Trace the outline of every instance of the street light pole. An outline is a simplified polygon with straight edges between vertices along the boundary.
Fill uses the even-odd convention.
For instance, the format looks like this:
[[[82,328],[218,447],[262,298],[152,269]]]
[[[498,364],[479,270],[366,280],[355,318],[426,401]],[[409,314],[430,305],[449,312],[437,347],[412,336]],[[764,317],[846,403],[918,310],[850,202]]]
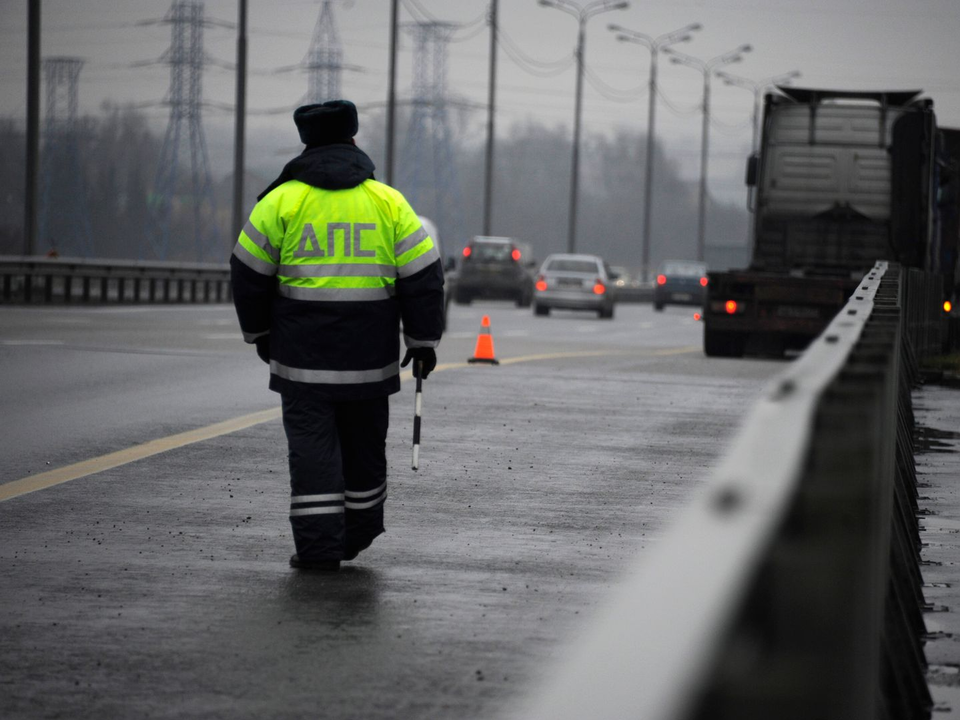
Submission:
[[[577,69],[575,96],[575,108],[570,195],[568,221],[568,238],[567,251],[574,254],[576,247],[576,231],[579,176],[579,152],[582,106],[583,56],[584,52],[586,23],[593,16],[611,10],[626,9],[629,5],[628,0],[597,0],[581,8],[570,0],[539,0],[540,5],[557,9],[566,12],[578,20],[578,37],[575,56]]]
[[[38,230],[39,156],[40,137],[39,128],[40,121],[41,19],[41,0],[29,0],[27,5],[28,15],[26,145],[24,222],[23,255],[31,255],[37,251]]]
[[[646,146],[641,265],[641,278],[646,278],[650,267],[652,201],[654,168],[655,136],[655,119],[657,88],[657,73],[659,49],[676,43],[689,41],[693,38],[689,33],[699,30],[703,27],[697,22],[676,30],[659,36],[655,38],[644,33],[628,29],[616,24],[608,24],[608,29],[617,33],[617,40],[639,44],[647,48],[650,52],[651,60],[650,64],[648,98],[648,118]]]
[[[385,148],[385,182],[389,185],[393,184],[395,147],[396,95],[398,29],[399,25],[399,0],[391,0],[389,52],[388,89]]]
[[[231,236],[227,238],[230,250],[236,241],[244,224],[243,215],[243,201],[245,158],[246,77],[247,71],[247,28],[248,6],[247,0],[238,0],[237,62],[235,116],[234,163],[232,218]]]
[[[483,215],[483,234],[487,236],[491,235],[491,225],[493,194],[494,153],[495,133],[496,62],[498,22],[498,8],[499,0],[491,0],[490,19],[490,34],[488,96],[487,139],[485,158],[484,200]]]
[[[671,62],[688,66],[700,71],[703,76],[703,83],[701,157],[701,165],[699,189],[698,216],[697,260],[703,263],[705,255],[705,236],[709,147],[710,89],[710,79],[716,69],[728,64],[741,61],[744,54],[752,50],[752,46],[744,44],[733,50],[706,61],[690,56],[667,47],[662,50],[671,56]]]

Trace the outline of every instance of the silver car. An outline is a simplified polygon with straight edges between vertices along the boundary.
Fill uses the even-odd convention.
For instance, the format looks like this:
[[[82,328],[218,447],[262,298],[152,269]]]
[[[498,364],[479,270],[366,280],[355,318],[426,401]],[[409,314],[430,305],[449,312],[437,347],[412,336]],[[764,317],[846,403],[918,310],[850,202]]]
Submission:
[[[615,276],[603,259],[595,255],[575,254],[554,254],[547,257],[541,266],[535,283],[534,314],[542,316],[548,315],[551,309],[591,310],[598,313],[600,318],[611,319],[614,313],[613,281]]]

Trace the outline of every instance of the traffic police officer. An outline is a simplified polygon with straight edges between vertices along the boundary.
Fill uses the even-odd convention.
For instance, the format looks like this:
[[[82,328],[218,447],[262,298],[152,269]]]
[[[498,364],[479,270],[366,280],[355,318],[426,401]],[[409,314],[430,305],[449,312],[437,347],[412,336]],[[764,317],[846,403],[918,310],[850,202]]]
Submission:
[[[270,367],[270,389],[281,394],[284,427],[287,435],[292,494],[290,516],[296,551],[289,564],[301,569],[338,570],[341,560],[352,560],[383,531],[383,510],[387,492],[385,444],[388,426],[388,396],[400,390],[399,371],[412,360],[424,379],[434,368],[442,330],[443,272],[438,248],[404,197],[396,190],[374,179],[372,160],[353,143],[359,124],[354,104],[342,99],[297,108],[293,117],[305,148],[260,196],[239,238],[230,261],[234,302],[243,336]],[[400,321],[407,350],[402,365],[399,361]]]

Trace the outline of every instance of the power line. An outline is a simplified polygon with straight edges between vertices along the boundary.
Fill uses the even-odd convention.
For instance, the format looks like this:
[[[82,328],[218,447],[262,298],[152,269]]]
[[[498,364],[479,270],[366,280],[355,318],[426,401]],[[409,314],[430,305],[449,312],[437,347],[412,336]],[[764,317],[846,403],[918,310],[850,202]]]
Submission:
[[[611,86],[605,82],[584,62],[584,69],[585,75],[588,81],[602,96],[611,101],[624,103],[633,102],[647,94],[648,90],[647,86],[643,85],[626,90],[622,90]]]
[[[663,93],[662,89],[658,85],[657,90],[657,95],[674,114],[680,116],[689,116],[701,111],[703,107],[702,103],[698,103],[694,106],[687,109],[683,109],[677,106]]]
[[[505,50],[509,47],[520,59],[522,62],[535,67],[548,68],[560,68],[564,70],[568,68],[574,64],[575,58],[572,54],[568,54],[559,59],[551,61],[541,61],[526,54],[519,46],[502,28],[498,28],[497,33],[497,41]]]

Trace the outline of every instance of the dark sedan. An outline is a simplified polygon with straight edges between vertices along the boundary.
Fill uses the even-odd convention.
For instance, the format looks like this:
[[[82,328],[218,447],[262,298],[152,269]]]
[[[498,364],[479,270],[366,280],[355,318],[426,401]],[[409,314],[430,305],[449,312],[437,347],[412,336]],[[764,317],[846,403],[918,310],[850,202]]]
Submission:
[[[660,311],[668,304],[678,304],[703,306],[706,298],[707,288],[707,269],[705,264],[692,261],[678,261],[672,260],[663,262],[658,271],[654,290],[653,305],[655,310]]]

